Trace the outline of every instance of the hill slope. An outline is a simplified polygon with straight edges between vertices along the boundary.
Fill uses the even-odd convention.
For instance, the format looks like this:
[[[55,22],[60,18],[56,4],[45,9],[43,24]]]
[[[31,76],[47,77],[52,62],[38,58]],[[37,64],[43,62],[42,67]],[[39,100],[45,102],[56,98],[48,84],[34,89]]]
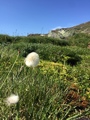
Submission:
[[[76,33],[85,33],[90,34],[90,20],[89,22],[83,23],[79,25],[68,28],[64,28],[52,30],[48,33],[48,37],[59,38],[65,38],[71,36]]]

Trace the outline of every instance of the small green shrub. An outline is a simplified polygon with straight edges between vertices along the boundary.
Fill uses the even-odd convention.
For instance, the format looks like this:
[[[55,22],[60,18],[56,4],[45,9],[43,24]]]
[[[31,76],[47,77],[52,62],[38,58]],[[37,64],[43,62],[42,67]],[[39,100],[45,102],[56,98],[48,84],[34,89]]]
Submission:
[[[50,44],[64,46],[68,46],[69,44],[70,43],[66,40],[61,40],[54,38],[52,38],[44,36],[29,36],[25,37],[21,40],[27,43],[34,43],[47,44],[49,43]]]
[[[71,51],[70,53],[67,53],[67,58],[68,56],[67,62],[66,60],[67,64],[68,64],[72,66],[77,65],[77,63],[80,63],[82,59],[80,56],[75,53],[76,52]]]
[[[13,42],[13,37],[6,35],[4,35],[0,34],[0,43],[9,43]]]
[[[88,44],[90,41],[90,35],[82,33],[80,33],[73,35],[73,36],[68,38],[68,43],[69,41],[70,45],[74,46],[78,46],[83,48],[87,48]]]

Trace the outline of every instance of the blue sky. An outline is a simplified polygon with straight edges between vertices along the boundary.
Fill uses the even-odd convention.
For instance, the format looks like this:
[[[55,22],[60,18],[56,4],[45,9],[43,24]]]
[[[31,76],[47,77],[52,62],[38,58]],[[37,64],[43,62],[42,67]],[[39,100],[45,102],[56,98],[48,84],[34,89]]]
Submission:
[[[52,29],[54,29],[60,27],[69,27],[77,25],[81,23],[87,22],[90,21],[90,0],[0,0],[0,34],[6,34],[15,36],[20,35],[26,35],[32,33],[47,33]]]

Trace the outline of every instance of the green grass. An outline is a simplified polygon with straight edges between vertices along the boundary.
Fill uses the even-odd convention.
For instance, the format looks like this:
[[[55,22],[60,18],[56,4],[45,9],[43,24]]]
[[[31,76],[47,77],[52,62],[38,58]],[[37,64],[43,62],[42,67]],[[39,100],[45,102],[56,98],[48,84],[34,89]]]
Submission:
[[[0,45],[0,78],[0,119],[3,120],[57,120],[75,120],[80,117],[82,116],[86,116],[90,118],[90,52],[87,48],[83,48],[78,46],[57,46],[51,43],[47,44],[43,42],[44,43],[30,43],[23,41],[19,41],[17,42],[7,43],[7,42]],[[32,68],[28,68],[24,63],[24,59],[23,54],[27,55],[29,51],[33,51],[35,50],[40,56],[40,62],[38,66],[33,69]],[[67,65],[68,53],[72,53],[71,52],[75,53],[75,54],[80,56],[82,58],[81,62],[74,66]],[[6,100],[4,99],[13,93],[14,94],[18,94],[20,99],[18,103],[14,105],[10,106],[7,106],[4,101]],[[18,51],[18,50],[20,50],[20,55]]]

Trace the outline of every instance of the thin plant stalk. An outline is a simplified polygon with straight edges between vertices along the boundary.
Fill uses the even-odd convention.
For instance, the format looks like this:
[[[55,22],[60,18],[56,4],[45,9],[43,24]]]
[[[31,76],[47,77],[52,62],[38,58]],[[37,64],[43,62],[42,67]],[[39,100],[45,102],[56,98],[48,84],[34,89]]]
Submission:
[[[0,88],[0,90],[1,90],[6,81],[12,70],[18,58],[19,54],[18,54],[11,68],[6,77],[6,78],[3,82]]]

